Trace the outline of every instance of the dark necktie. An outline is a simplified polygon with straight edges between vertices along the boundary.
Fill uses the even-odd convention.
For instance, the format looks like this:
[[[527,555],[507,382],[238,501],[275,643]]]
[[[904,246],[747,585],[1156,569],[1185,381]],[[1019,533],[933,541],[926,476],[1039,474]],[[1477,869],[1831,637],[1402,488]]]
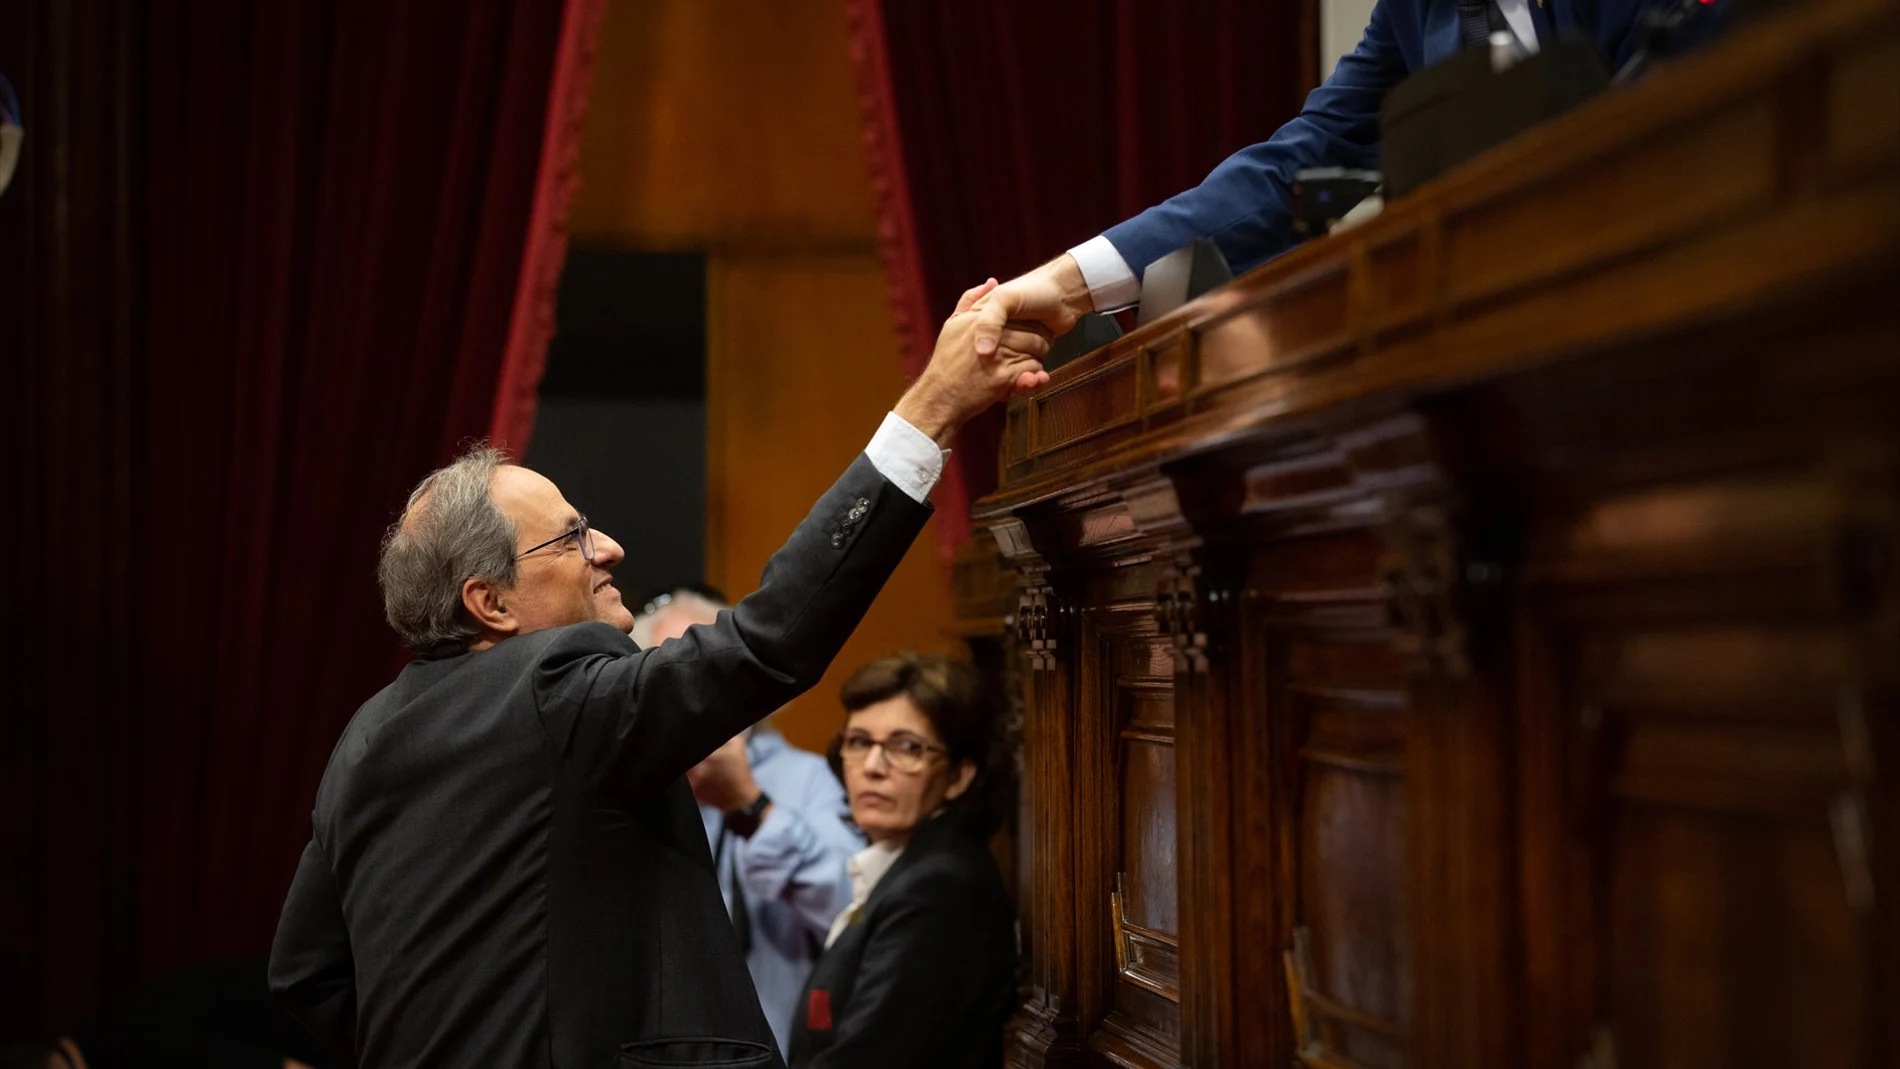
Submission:
[[[731,917],[743,956],[749,954],[751,943],[750,918],[743,893],[743,886],[738,869],[739,861],[735,847],[733,865],[728,878]],[[728,842],[734,835],[722,820],[719,838],[714,858],[716,872],[721,866]]]
[[[1469,48],[1485,44],[1488,40],[1492,29],[1491,12],[1492,5],[1490,0],[1460,0],[1459,16],[1462,46]]]

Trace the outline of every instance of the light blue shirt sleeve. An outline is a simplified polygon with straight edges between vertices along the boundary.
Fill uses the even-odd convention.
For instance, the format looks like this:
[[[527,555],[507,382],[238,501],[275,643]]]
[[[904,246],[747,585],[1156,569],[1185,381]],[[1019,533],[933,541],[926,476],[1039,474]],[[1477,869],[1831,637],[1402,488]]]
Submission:
[[[851,902],[851,885],[845,861],[864,846],[863,837],[844,821],[846,802],[842,786],[824,765],[812,762],[800,776],[794,792],[773,791],[773,804],[766,818],[747,842],[739,875],[748,895],[756,901],[783,901],[790,905],[802,924],[822,938],[839,912]]]

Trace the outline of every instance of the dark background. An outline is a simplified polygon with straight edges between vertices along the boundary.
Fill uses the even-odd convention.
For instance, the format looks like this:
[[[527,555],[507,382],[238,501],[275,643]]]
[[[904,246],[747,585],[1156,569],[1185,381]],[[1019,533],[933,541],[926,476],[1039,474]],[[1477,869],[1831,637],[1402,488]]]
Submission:
[[[534,435],[524,462],[551,478],[591,522],[630,549],[617,573],[617,584],[634,610],[660,590],[704,579],[706,528],[705,256],[695,253],[655,253],[576,247],[568,255],[559,295],[557,327],[541,388]]]

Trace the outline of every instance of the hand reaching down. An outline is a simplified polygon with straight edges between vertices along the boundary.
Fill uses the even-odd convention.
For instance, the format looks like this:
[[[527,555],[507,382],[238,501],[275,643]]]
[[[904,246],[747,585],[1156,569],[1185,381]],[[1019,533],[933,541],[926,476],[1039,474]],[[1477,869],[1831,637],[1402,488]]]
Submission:
[[[1048,350],[1051,335],[1041,324],[1005,322],[994,334],[988,353],[979,353],[979,325],[984,317],[976,310],[980,301],[998,287],[994,278],[965,292],[941,331],[929,365],[894,408],[898,415],[946,447],[963,423],[1010,393],[1031,391],[1049,380],[1039,361]]]
[[[973,306],[978,314],[976,350],[982,356],[1007,348],[1007,335],[1034,325],[1051,337],[1067,333],[1082,315],[1093,310],[1093,301],[1080,267],[1071,256],[1065,254],[1037,268],[981,294]]]

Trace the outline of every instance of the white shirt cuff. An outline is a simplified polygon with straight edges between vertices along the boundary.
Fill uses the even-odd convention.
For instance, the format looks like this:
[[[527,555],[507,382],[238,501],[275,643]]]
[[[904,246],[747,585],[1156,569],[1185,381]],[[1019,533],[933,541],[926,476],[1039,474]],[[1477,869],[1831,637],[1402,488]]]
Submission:
[[[1539,53],[1540,45],[1528,0],[1500,0],[1499,9],[1522,51],[1524,56]]]
[[[889,412],[865,449],[865,454],[880,473],[915,501],[922,503],[941,477],[949,450],[940,450],[934,440],[893,412]]]
[[[1068,254],[1075,260],[1090,291],[1095,310],[1104,313],[1119,310],[1136,304],[1140,297],[1140,281],[1106,236],[1098,236],[1069,250]]]

